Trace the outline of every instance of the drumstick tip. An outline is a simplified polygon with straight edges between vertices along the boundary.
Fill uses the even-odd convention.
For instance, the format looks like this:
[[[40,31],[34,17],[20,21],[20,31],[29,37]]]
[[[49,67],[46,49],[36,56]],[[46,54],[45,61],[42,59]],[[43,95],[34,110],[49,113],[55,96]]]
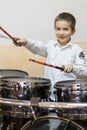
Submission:
[[[33,59],[30,58],[27,60],[31,61]]]
[[[29,61],[36,61],[33,59],[29,58]]]

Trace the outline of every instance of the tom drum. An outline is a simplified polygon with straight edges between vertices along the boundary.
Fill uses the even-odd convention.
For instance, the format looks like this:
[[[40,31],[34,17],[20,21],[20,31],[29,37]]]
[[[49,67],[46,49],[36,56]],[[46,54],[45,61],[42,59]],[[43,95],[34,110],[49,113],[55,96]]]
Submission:
[[[49,90],[51,83],[49,79],[40,78],[32,77],[21,77],[17,76],[15,77],[2,77],[1,80],[0,87],[1,89],[0,94],[1,92],[1,97],[4,98],[16,99],[21,101],[24,100],[30,101],[31,98],[36,98],[34,99],[39,98],[41,102],[42,101],[47,101],[49,97]],[[32,116],[31,109],[28,107],[21,106],[17,106],[9,105],[11,106],[3,105],[2,104],[2,109],[4,114],[9,116],[9,115],[14,117],[23,118],[30,118],[28,117]],[[38,114],[40,110],[36,108],[37,112]]]
[[[55,85],[55,87],[57,91],[57,101],[60,102],[75,103],[87,103],[87,80],[79,79],[71,81],[69,81],[57,82]],[[83,109],[71,109],[65,110],[63,109],[59,110],[59,112],[63,117],[67,117],[71,119],[77,120],[79,119],[84,120],[82,119],[87,119],[87,108]]]

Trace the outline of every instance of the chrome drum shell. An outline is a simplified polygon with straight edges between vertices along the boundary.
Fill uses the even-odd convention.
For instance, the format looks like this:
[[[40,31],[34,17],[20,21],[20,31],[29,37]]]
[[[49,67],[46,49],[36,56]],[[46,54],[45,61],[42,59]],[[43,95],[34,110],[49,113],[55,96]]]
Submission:
[[[75,79],[77,80],[67,81],[57,82],[55,85],[55,89],[57,90],[56,95],[57,95],[57,99],[55,99],[59,102],[75,103],[87,103],[87,80],[83,79]],[[78,120],[79,119],[84,120],[82,119],[87,119],[87,108],[81,109],[75,109],[77,108],[70,109],[68,108],[67,110],[63,109],[59,110],[59,114],[60,114],[64,117],[66,117],[70,119]]]
[[[42,101],[47,101],[49,97],[48,92],[49,94],[49,90],[51,83],[52,82],[48,79],[32,77],[29,77],[29,78],[25,76],[26,77],[15,76],[17,77],[3,77],[1,78],[0,87],[0,96],[3,98],[12,99],[21,100],[19,101],[25,100],[30,101],[31,98],[39,98],[41,102]],[[5,105],[1,105],[1,109],[2,109],[4,115],[15,117],[22,118],[28,118],[32,116],[31,108],[29,107],[19,105],[17,106],[10,105],[10,106],[3,104]]]

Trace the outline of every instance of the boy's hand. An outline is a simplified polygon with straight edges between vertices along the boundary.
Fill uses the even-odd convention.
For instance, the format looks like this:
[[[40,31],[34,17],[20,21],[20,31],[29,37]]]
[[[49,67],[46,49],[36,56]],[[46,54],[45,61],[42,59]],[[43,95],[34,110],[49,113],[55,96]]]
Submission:
[[[71,73],[73,70],[73,65],[69,64],[70,65],[61,65],[62,68],[64,68],[64,72],[69,73]]]
[[[27,39],[18,38],[14,38],[13,44],[17,46],[25,46],[27,43]]]

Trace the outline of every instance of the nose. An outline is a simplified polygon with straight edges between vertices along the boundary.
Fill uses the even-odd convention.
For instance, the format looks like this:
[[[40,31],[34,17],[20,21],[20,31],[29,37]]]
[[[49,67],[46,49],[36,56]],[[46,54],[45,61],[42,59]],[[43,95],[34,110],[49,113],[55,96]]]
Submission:
[[[64,34],[64,31],[61,29],[59,32],[60,34]]]

